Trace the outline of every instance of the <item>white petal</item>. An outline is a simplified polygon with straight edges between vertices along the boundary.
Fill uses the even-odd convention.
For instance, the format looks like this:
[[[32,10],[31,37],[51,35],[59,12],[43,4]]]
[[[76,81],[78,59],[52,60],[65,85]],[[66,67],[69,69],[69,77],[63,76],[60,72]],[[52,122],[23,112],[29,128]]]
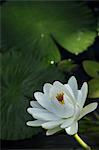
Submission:
[[[78,131],[78,122],[74,122],[70,127],[66,128],[65,129],[67,133],[67,134],[72,135],[76,134]]]
[[[36,120],[34,121],[28,121],[26,124],[29,126],[34,126],[32,127],[40,126],[44,123],[46,122],[41,120]]]
[[[75,105],[74,117],[73,115],[74,119],[75,120],[77,121],[79,117],[81,109],[80,108],[78,105]]]
[[[27,110],[35,119],[42,120],[48,120],[46,121],[53,120],[59,120],[60,118],[53,114],[54,113],[48,112],[48,111],[44,109],[32,108],[28,108]]]
[[[42,108],[42,106],[36,101],[30,101],[30,105],[33,107],[38,108]]]
[[[84,82],[81,88],[81,90],[82,98],[78,100],[80,107],[83,108],[85,101],[87,97],[88,90],[88,86],[86,82]]]
[[[74,98],[73,91],[72,93],[70,89],[72,89],[67,85],[66,84],[64,85],[58,81],[55,81],[51,89],[50,90],[50,94],[49,92],[50,96],[51,97],[57,94],[58,93],[62,93],[62,92],[67,94],[68,96],[68,98],[69,96],[72,102]]]
[[[58,116],[62,118],[67,118],[72,116],[74,112],[73,108],[73,104],[70,98],[69,99],[69,96],[67,100],[66,95],[67,95],[65,91],[66,91],[66,87],[59,82],[57,81],[56,80],[50,90],[50,98],[52,103],[52,107],[51,111],[57,115]],[[60,93],[64,93],[64,100],[65,104],[61,104],[57,99],[56,97],[58,93],[59,94]]]
[[[42,123],[42,127],[46,129],[52,129],[60,125],[64,120],[58,120],[56,121],[47,122],[43,124]]]
[[[74,118],[67,118],[60,127],[62,128],[66,128],[72,124],[74,120]]]
[[[59,86],[63,86],[63,84],[61,82],[57,81],[56,80],[53,84],[53,86],[57,87],[57,86],[61,87]]]
[[[85,116],[87,114],[93,111],[97,108],[98,104],[99,103],[96,102],[92,103],[86,106],[81,110],[80,115],[78,120]]]
[[[49,91],[52,86],[50,83],[45,83],[43,89],[44,93],[50,94],[49,93]]]
[[[74,104],[72,103],[71,102],[70,98],[65,94],[64,93],[64,97],[65,109],[66,109],[65,112],[66,114],[66,112],[69,113],[69,117],[71,117],[74,113]]]
[[[47,130],[46,135],[52,135],[57,132],[63,129],[59,128],[61,127],[57,127],[52,129]]]
[[[60,104],[58,100],[53,98],[52,101],[53,106],[54,110],[53,108],[53,113],[54,113],[61,118],[67,118],[72,116],[74,112],[74,110],[71,104],[67,101],[64,101],[68,103],[64,104]]]
[[[79,105],[80,108],[83,108],[81,107],[82,103],[81,105],[82,99],[82,95],[81,90],[78,90],[78,94],[76,104]]]
[[[53,85],[50,90],[49,95],[51,97],[55,96],[59,93],[65,92],[64,91],[64,85],[58,81],[55,81],[53,84]]]
[[[66,93],[69,98],[70,96],[70,98],[72,101],[73,103],[75,101],[75,97],[73,92],[70,86],[68,85],[70,84],[64,84],[64,85],[66,88]]]
[[[38,113],[46,112],[44,113],[49,112],[45,109],[37,108],[27,108],[27,112],[31,114],[32,116],[34,112],[35,113],[40,112]]]
[[[40,105],[45,108],[49,110],[50,112],[52,108],[51,104],[51,101],[48,96],[47,96],[40,92],[36,92],[35,91],[34,96]]]
[[[77,99],[78,89],[77,81],[75,77],[73,75],[68,81],[68,83],[72,90],[75,97],[75,99]]]

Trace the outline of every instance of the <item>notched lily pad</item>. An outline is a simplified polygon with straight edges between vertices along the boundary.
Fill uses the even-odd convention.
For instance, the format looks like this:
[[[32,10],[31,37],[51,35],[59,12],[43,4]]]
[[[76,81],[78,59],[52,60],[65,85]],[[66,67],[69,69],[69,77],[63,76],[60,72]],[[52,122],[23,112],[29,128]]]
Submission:
[[[2,31],[3,35],[2,40],[2,45],[5,50],[6,46],[11,48],[13,45],[14,47],[17,45],[21,47],[24,45],[27,50],[27,44],[34,45],[37,40],[38,44],[40,40],[39,50],[44,44],[44,48],[43,51],[46,51],[51,47],[50,51],[53,53],[53,51],[59,55],[57,49],[53,44],[53,42],[51,38],[51,35],[58,41],[60,45],[67,49],[71,52],[76,54],[81,52],[85,50],[86,48],[92,44],[95,38],[96,34],[96,26],[95,22],[94,17],[91,11],[84,2],[68,1],[59,1],[55,2],[55,1],[30,2],[24,2],[9,2],[5,3],[2,7]],[[51,41],[49,44],[49,37]],[[44,39],[45,40],[41,40],[39,39]],[[7,45],[4,44],[6,43]],[[31,48],[33,47],[32,45]]]

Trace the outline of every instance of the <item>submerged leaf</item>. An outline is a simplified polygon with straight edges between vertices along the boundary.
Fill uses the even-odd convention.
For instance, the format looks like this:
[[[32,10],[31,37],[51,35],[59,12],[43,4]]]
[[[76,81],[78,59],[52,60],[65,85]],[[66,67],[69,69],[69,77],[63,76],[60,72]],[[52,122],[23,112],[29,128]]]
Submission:
[[[68,73],[75,71],[78,67],[78,65],[73,62],[73,61],[69,59],[70,60],[63,60],[58,63],[58,67],[61,71],[66,72],[70,72]]]
[[[1,92],[2,90],[1,100],[1,108],[0,113],[2,114],[1,127],[1,138],[4,139],[24,139],[30,137],[35,134],[36,134],[42,130],[39,128],[30,128],[26,126],[26,122],[27,120],[31,120],[32,117],[29,116],[26,110],[29,105],[30,98],[31,100],[33,96],[33,92],[37,90],[37,89],[40,90],[42,85],[46,82],[50,82],[57,79],[58,80],[64,80],[64,76],[56,67],[56,66],[45,62],[45,61],[40,54],[39,56],[39,52],[37,49],[34,54],[32,51],[28,51],[28,53],[24,52],[21,52],[13,50],[9,51],[3,54],[2,55],[2,74],[1,72],[2,78],[1,76],[2,85]]]

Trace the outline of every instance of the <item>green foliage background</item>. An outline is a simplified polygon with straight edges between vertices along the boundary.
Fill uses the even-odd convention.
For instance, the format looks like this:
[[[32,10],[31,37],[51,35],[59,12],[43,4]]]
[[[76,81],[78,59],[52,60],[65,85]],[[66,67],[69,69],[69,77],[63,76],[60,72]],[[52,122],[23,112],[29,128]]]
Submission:
[[[81,1],[79,2],[75,1],[69,2],[70,1],[44,2],[27,2],[5,2],[1,7],[2,14],[1,17],[1,32],[2,36],[1,41],[0,55],[1,63],[0,71],[1,79],[1,87],[0,85],[1,93],[0,113],[1,115],[1,139],[23,139],[28,138],[40,132],[42,132],[42,128],[35,128],[27,127],[25,123],[28,120],[32,120],[31,116],[29,116],[26,110],[29,105],[29,101],[33,98],[33,92],[37,90],[42,90],[42,87],[45,82],[51,82],[51,83],[55,80],[59,80],[62,82],[66,82],[67,78],[72,74],[79,69],[79,65],[73,60],[62,60],[61,56],[57,43],[66,50],[71,53],[75,55],[75,56],[84,51],[93,43],[97,35],[98,27],[98,23],[91,9],[87,6],[85,2]],[[83,63],[83,66],[87,74],[93,78],[89,82],[89,98],[99,98],[99,77],[97,72],[99,72],[99,63],[97,62],[85,60]],[[81,133],[85,127],[86,126],[82,126]],[[93,67],[95,64],[96,68]]]

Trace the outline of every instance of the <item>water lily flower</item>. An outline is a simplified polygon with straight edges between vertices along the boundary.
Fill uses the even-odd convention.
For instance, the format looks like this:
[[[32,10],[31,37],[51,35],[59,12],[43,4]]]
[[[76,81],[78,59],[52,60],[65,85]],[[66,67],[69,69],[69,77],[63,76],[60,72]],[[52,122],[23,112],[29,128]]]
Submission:
[[[43,88],[43,92],[35,92],[34,95],[36,101],[32,101],[30,102],[31,108],[28,108],[27,111],[37,120],[32,121],[28,121],[27,124],[29,126],[41,126],[46,129],[47,129],[46,135],[51,135],[63,129],[65,129],[66,133],[70,135],[73,135],[77,133],[78,131],[78,121],[87,114],[95,110],[96,109],[98,104],[96,102],[88,104],[88,105],[84,107],[85,101],[87,97],[88,90],[88,86],[86,82],[84,82],[80,90],[78,88],[77,81],[75,77],[73,75],[68,81],[68,82],[69,83],[65,84],[60,83],[62,82],[56,81],[52,84],[48,83],[45,83]]]

